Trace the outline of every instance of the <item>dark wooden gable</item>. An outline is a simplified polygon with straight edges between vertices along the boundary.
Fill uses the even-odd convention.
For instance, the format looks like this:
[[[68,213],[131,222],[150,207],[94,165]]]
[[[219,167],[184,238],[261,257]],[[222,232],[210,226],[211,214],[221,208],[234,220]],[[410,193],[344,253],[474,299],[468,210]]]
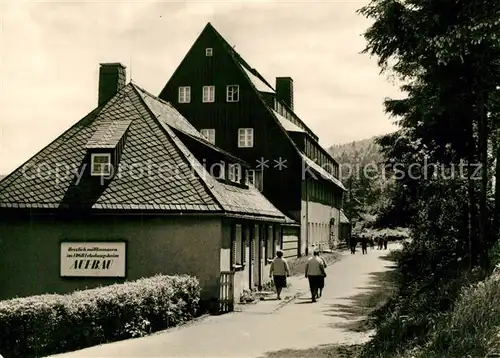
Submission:
[[[301,176],[301,160],[293,143],[265,103],[261,93],[253,81],[260,80],[265,88],[270,86],[257,76],[243,60],[211,25],[207,24],[160,94],[160,98],[171,103],[197,129],[215,129],[215,144],[230,153],[245,160],[255,170],[259,159],[267,160],[264,176],[264,195],[280,209],[286,212],[300,210]],[[254,128],[254,144],[252,148],[238,148],[238,128]],[[239,102],[228,102],[226,100],[226,85],[239,85]],[[211,103],[203,103],[202,87],[208,85],[215,85],[215,101]],[[178,92],[180,86],[190,86],[191,96],[189,103],[179,103]],[[280,160],[286,162],[286,168],[276,169],[276,162]],[[212,56],[206,56],[206,48],[212,48]]]

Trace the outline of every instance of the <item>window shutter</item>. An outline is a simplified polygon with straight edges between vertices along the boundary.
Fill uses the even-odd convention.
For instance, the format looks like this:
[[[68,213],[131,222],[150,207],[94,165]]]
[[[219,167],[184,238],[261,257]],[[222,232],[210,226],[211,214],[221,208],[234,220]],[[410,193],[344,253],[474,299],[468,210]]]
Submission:
[[[234,268],[234,267],[236,263],[236,245],[235,228],[233,224],[231,231],[231,269]]]
[[[242,264],[244,265],[246,264],[247,254],[246,255],[249,240],[247,239],[249,238],[248,231],[248,226],[246,225],[242,225],[242,237],[243,235],[242,242]]]

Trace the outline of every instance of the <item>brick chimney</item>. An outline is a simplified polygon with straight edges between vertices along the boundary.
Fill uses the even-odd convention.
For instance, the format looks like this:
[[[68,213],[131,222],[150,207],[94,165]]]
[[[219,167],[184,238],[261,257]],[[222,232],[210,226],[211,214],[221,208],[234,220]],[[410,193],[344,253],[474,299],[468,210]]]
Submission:
[[[276,77],[276,93],[277,97],[290,107],[291,110],[293,110],[294,95],[293,94],[293,81],[291,77]]]
[[[101,63],[99,71],[99,79],[98,102],[98,106],[100,106],[106,102],[114,96],[121,88],[125,86],[126,82],[126,67],[119,63]]]

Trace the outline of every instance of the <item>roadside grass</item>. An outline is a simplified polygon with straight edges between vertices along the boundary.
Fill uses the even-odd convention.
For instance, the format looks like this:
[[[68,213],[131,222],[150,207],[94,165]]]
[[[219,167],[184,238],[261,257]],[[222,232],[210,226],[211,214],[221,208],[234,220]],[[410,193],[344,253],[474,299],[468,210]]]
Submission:
[[[360,352],[361,346],[359,345],[321,345],[317,347],[303,350],[299,350],[287,349],[273,352],[269,352],[260,358],[331,358],[352,358],[358,356]]]

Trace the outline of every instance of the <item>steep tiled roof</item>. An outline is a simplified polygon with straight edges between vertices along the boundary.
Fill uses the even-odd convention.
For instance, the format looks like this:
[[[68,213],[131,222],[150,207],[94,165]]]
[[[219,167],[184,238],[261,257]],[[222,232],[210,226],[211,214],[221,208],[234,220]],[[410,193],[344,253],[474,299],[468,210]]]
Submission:
[[[201,133],[187,120],[169,103],[158,98],[136,85],[135,87],[138,91],[146,104],[159,121],[182,132],[201,139],[205,139]]]
[[[198,137],[202,135],[188,127],[174,109],[150,96],[144,96],[144,91],[130,83],[101,108],[96,109],[6,178],[0,182],[0,208],[63,208],[82,203],[71,201],[82,197],[82,192],[89,191],[88,200],[92,199],[89,208],[96,209],[117,210],[215,212],[267,220],[284,221],[286,217],[279,211],[255,188],[245,189],[221,183],[211,176],[172,130],[190,131],[192,136]],[[109,184],[89,188],[76,180],[76,174],[81,168],[87,153],[87,143],[108,146],[121,138],[126,129],[127,136],[121,151],[119,167],[115,169],[115,174]],[[37,172],[41,167],[43,176]],[[77,197],[69,194],[78,193]]]
[[[96,109],[68,130],[16,170],[0,182],[0,206],[11,207],[57,208],[61,202],[72,180],[72,176],[66,174],[66,170],[77,170],[86,154],[85,145],[95,132],[96,126],[94,122],[101,109]]]
[[[133,86],[138,92],[151,112],[163,127],[171,127],[199,141],[203,142],[204,145],[213,149],[236,161],[240,161],[242,160],[225,151],[217,147],[206,139],[200,132],[169,103],[155,96],[147,91],[136,85]]]

